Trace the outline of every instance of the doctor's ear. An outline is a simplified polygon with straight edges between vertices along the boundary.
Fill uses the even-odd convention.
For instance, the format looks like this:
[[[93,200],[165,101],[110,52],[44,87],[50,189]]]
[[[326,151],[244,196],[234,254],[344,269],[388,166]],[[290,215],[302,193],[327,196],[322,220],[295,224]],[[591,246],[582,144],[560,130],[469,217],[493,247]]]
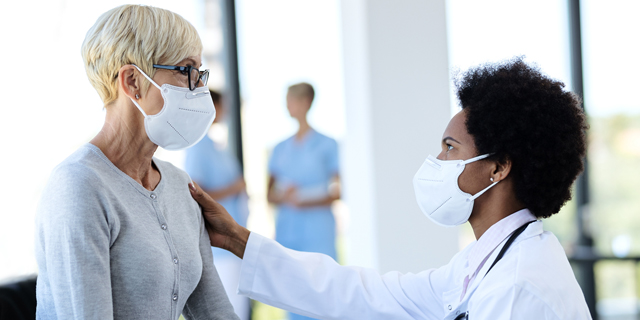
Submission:
[[[493,165],[491,176],[491,180],[492,182],[496,182],[501,181],[507,178],[509,174],[512,167],[512,160],[507,157],[503,158],[505,159],[500,159],[494,162],[494,167]]]
[[[123,93],[127,96],[132,99],[137,100],[141,97],[140,75],[137,69],[132,65],[125,65],[120,68],[118,75],[118,85],[121,89]]]

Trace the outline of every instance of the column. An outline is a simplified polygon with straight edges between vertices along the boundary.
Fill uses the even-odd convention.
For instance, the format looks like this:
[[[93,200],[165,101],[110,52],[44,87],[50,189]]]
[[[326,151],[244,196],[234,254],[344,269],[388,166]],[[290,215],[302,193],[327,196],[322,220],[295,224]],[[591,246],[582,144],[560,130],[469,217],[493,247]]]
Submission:
[[[438,155],[442,134],[451,116],[450,105],[450,76],[448,64],[445,0],[341,0],[347,134],[341,149],[342,172],[344,185],[343,197],[350,211],[350,226],[347,232],[347,264],[374,267],[383,273],[389,271],[416,272],[446,264],[458,250],[458,229],[440,227],[432,223],[422,214],[415,201],[412,178],[428,154]]]

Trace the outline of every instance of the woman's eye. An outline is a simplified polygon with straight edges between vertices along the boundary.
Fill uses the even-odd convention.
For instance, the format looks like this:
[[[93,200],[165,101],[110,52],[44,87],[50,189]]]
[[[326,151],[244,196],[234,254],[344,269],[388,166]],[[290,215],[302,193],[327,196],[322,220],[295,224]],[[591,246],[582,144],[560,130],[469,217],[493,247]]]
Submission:
[[[182,70],[180,70],[180,72],[181,74],[186,76],[187,74],[188,76],[188,71],[184,69]]]
[[[448,144],[446,144],[447,151],[449,151],[453,149],[453,146]]]

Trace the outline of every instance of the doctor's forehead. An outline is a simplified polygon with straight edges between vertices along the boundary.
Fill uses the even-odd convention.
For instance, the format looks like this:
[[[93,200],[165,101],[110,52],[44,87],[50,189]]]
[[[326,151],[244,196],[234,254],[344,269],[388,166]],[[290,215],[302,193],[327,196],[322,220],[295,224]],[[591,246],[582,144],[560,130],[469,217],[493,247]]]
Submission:
[[[471,146],[474,144],[472,136],[468,133],[465,122],[466,122],[466,113],[464,109],[455,115],[450,121],[444,132],[443,136],[443,140],[447,139],[448,140],[450,139],[462,145],[467,145]]]

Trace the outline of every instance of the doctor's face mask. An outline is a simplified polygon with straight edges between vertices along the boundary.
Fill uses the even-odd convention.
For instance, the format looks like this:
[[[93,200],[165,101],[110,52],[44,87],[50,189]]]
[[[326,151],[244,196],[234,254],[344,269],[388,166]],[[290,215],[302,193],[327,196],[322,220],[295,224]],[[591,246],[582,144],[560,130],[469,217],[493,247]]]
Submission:
[[[167,150],[181,150],[193,146],[202,139],[207,132],[216,116],[216,111],[207,86],[197,87],[193,91],[185,87],[179,87],[168,84],[158,85],[138,67],[134,65],[151,83],[159,89],[164,100],[164,105],[160,112],[154,115],[147,115],[137,102],[131,99],[144,117],[145,130],[150,140],[157,145]]]
[[[413,178],[413,184],[417,202],[422,212],[431,220],[435,223],[442,226],[454,226],[462,224],[468,221],[473,208],[474,200],[499,182],[497,180],[486,188],[474,195],[463,192],[458,185],[458,179],[464,170],[466,165],[473,162],[484,159],[490,155],[486,154],[466,160],[441,160],[429,155]]]

